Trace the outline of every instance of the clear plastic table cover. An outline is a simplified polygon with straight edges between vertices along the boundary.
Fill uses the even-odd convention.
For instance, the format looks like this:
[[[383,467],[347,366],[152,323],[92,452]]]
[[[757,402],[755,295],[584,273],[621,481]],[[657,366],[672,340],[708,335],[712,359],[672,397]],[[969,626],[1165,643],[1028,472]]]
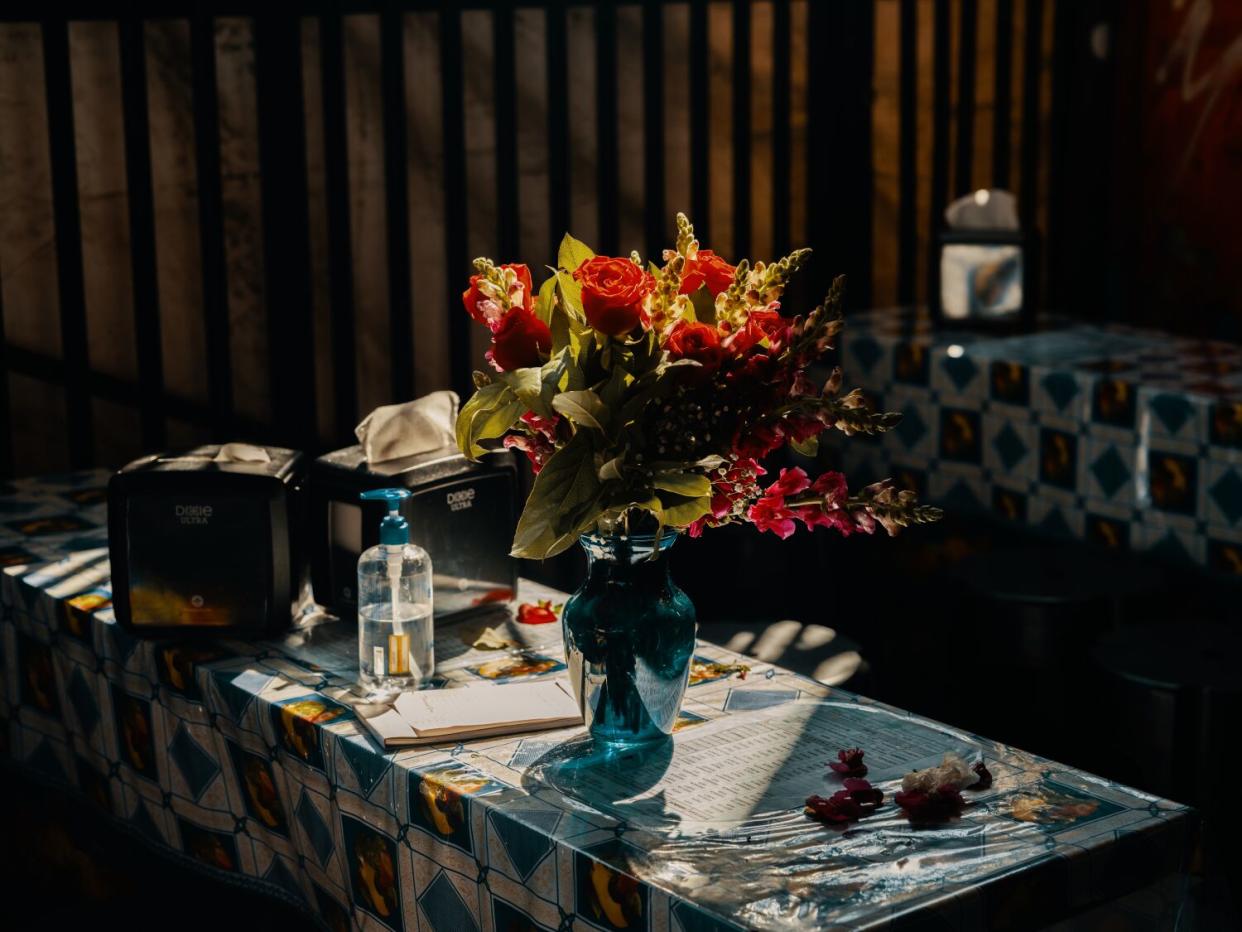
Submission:
[[[615,753],[594,747],[580,728],[383,754],[354,720],[356,643],[353,629],[337,622],[309,626],[275,642],[135,640],[115,624],[110,613],[102,472],[16,481],[0,499],[3,684],[0,697],[0,752],[26,770],[83,797],[168,856],[299,905],[329,928],[475,930],[595,928],[652,930],[1032,927],[1102,908],[1160,928],[1176,922],[1197,822],[1188,808],[757,662],[743,679],[716,666],[744,659],[701,641],[674,741],[656,750]],[[503,608],[438,631],[436,687],[564,675],[559,625],[519,626]],[[949,750],[985,762],[996,780],[987,791],[964,791],[968,804],[960,818],[938,825],[912,825],[890,799],[904,771],[937,762]],[[825,765],[841,747],[864,747],[870,780],[886,792],[884,807],[842,831],[804,816],[805,797],[833,792],[841,782]],[[511,645],[486,652],[470,646],[488,626]],[[522,599],[563,596],[523,582]]]

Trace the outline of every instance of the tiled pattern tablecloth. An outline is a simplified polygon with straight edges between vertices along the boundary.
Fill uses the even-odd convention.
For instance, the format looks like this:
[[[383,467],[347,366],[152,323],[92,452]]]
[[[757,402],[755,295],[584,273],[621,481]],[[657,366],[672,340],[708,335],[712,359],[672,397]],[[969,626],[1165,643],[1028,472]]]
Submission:
[[[902,424],[879,441],[851,438],[842,453],[852,479],[860,482],[893,474],[931,499],[960,511],[989,511],[1055,535],[1082,538],[1107,547],[1148,551],[1230,575],[1242,575],[1242,346],[1183,338],[1121,326],[1069,325],[1039,333],[1001,338],[933,330],[925,313],[893,308],[849,317],[841,354],[847,383],[862,386],[879,406],[906,414]]]
[[[354,634],[339,623],[319,625],[270,643],[135,640],[111,618],[100,473],[15,482],[0,500],[3,620],[0,624],[0,758],[79,795],[166,855],[223,878],[257,886],[304,908],[330,928],[434,930],[587,929],[681,930],[899,927],[906,921],[958,928],[990,928],[1071,914],[1163,877],[1172,879],[1121,900],[1119,909],[1171,924],[1180,906],[1180,874],[1194,835],[1194,816],[1183,807],[758,663],[744,679],[710,665],[742,659],[702,642],[673,747],[574,770],[578,729],[383,754],[361,730],[351,711]],[[943,825],[912,826],[891,803],[845,832],[810,821],[801,813],[801,799],[840,786],[823,766],[839,746],[862,744],[886,793],[917,754],[954,748],[985,759],[997,779],[991,790],[971,793],[963,817]],[[439,632],[439,685],[564,674],[558,626],[516,626],[506,613]],[[468,646],[484,624],[496,626],[521,649],[482,652]],[[742,818],[728,810],[749,799]]]

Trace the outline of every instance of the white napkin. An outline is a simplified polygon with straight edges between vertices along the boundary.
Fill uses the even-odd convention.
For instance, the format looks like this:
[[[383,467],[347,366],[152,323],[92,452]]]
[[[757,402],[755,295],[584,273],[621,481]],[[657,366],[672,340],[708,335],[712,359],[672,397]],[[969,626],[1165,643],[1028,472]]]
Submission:
[[[232,442],[221,445],[213,461],[219,463],[270,463],[270,456],[265,448],[240,442]]]
[[[377,463],[419,454],[444,447],[455,442],[454,428],[457,416],[458,398],[453,391],[434,392],[407,403],[377,407],[355,428],[355,433],[362,446],[366,460],[370,463]]]
[[[1011,193],[1000,189],[981,189],[953,201],[945,210],[945,218],[950,228],[960,230],[994,230],[1015,231],[1020,228],[1015,196]]]

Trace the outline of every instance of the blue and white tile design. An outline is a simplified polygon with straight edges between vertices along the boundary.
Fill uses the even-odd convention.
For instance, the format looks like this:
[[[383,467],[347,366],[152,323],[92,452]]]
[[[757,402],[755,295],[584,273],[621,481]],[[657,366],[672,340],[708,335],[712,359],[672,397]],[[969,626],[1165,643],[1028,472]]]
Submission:
[[[1193,824],[1187,810],[981,738],[975,745],[998,779],[949,832],[913,831],[892,805],[844,833],[811,825],[801,811],[802,798],[837,787],[820,763],[780,772],[770,786],[794,778],[800,791],[754,822],[707,822],[711,831],[690,827],[712,795],[734,791],[712,779],[720,754],[748,753],[758,765],[789,760],[790,739],[827,759],[844,737],[832,730],[844,709],[865,715],[871,742],[902,741],[907,730],[946,732],[943,726],[773,667],[704,680],[695,686],[672,746],[703,778],[702,799],[682,803],[628,782],[598,794],[538,778],[540,762],[582,735],[579,729],[383,754],[359,728],[349,678],[315,668],[357,641],[344,626],[312,649],[269,643],[146,642],[123,634],[111,617],[106,559],[70,549],[86,535],[77,520],[40,524],[31,536],[0,529],[0,547],[39,563],[10,566],[0,577],[0,753],[49,784],[65,788],[178,859],[212,875],[231,877],[310,912],[329,927],[368,930],[634,930],[696,932],[757,928],[832,927],[884,926],[897,914],[936,924],[947,907],[978,929],[1012,922],[1003,905],[1012,900],[1050,908],[1049,919],[1094,905],[1115,845],[1150,842],[1175,876]],[[1126,545],[1223,567],[1242,562],[1242,521],[1236,520],[1232,459],[1219,455],[1194,485],[1215,509],[1205,538],[1196,517],[1169,508],[1151,523],[1127,525],[1124,487],[1107,452],[1120,438],[1106,433],[1078,433],[1056,413],[1011,424],[998,410],[1013,407],[1022,385],[999,376],[1004,401],[989,401],[992,364],[944,369],[909,338],[900,360],[875,358],[875,370],[897,371],[907,383],[885,387],[920,410],[925,430],[910,445],[853,445],[849,465],[855,480],[865,466],[965,509],[988,509],[1062,533],[1109,538],[1136,527]],[[63,516],[68,492],[88,493],[103,477],[87,473],[48,485],[25,479],[0,506],[0,514]],[[1065,898],[1032,904],[1021,895],[1064,850]],[[1063,820],[1015,833],[1013,804],[1061,806],[1073,802]],[[1073,439],[1074,455],[1040,464],[1040,437],[1055,430]],[[948,379],[955,391],[940,402],[914,392],[919,379],[927,386]],[[736,663],[745,659],[701,641],[695,659]],[[1166,458],[1191,442],[1169,435],[1158,447]],[[563,597],[523,582],[522,598]],[[470,675],[455,668],[441,672],[450,687]],[[100,525],[103,511],[87,505],[83,521]],[[540,649],[561,656],[557,630]]]
[[[906,309],[868,312],[850,317],[842,339],[844,359],[861,363],[850,370],[850,378],[887,409],[902,411],[907,419],[879,444],[887,458],[857,457],[855,440],[845,441],[843,460],[856,466],[858,485],[892,474],[898,460],[907,474],[920,474],[931,497],[947,507],[970,509],[977,499],[981,511],[1035,526],[1042,533],[1068,533],[1105,546],[1165,554],[1231,575],[1242,575],[1242,549],[1221,534],[1242,523],[1242,346],[1185,339],[1123,326],[1098,327],[1063,322],[1043,332],[996,339],[972,333],[934,333],[925,314]]]

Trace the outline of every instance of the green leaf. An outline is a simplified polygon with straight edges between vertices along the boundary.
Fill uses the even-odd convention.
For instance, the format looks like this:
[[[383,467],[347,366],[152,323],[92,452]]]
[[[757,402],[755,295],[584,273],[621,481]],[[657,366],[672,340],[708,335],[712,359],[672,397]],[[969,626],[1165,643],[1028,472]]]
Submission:
[[[798,454],[808,457],[815,457],[818,452],[819,443],[818,436],[812,436],[800,443],[790,440],[789,447]]]
[[[567,549],[574,541],[578,529],[595,519],[600,485],[595,464],[594,446],[589,432],[578,432],[559,450],[552,455],[535,478],[531,491],[518,523],[511,555],[518,558],[543,559]]]
[[[541,367],[527,367],[497,374],[497,379],[510,387],[519,400],[530,410],[543,417],[549,417],[552,413],[543,399],[543,372]]]
[[[600,468],[598,474],[601,481],[618,480],[622,479],[621,468],[625,459],[624,453],[616,457],[605,462]]]
[[[666,493],[660,496],[663,508],[663,519],[665,524],[671,527],[684,528],[710,512],[711,504],[711,499],[709,495],[693,498],[687,498]]]
[[[457,419],[455,434],[458,447],[468,458],[476,460],[487,452],[479,443],[483,440],[498,438],[511,428],[523,412],[523,406],[509,386],[501,381],[496,381],[477,390],[462,408]]]
[[[711,483],[705,476],[693,473],[677,472],[669,472],[656,475],[652,481],[654,488],[690,498],[697,498],[710,495]]]
[[[553,409],[578,425],[590,427],[603,431],[608,420],[608,409],[598,395],[589,389],[574,391],[565,391],[553,397],[552,402]]]
[[[570,317],[580,322],[585,322],[585,314],[582,303],[580,284],[572,278],[572,274],[562,270],[557,273],[557,286],[561,295],[562,303]]]
[[[616,364],[612,369],[608,379],[599,390],[599,397],[608,410],[615,410],[628,385],[634,381],[627,370]]]
[[[559,267],[571,273],[575,271],[581,264],[595,256],[592,250],[583,243],[566,232],[558,248],[558,263]]]
[[[540,288],[535,303],[535,315],[551,328],[556,303],[555,298],[555,293],[557,282],[557,275],[551,275],[544,282]]]
[[[715,325],[716,319],[715,298],[703,284],[690,295],[691,304],[694,309],[695,319],[700,323]]]

